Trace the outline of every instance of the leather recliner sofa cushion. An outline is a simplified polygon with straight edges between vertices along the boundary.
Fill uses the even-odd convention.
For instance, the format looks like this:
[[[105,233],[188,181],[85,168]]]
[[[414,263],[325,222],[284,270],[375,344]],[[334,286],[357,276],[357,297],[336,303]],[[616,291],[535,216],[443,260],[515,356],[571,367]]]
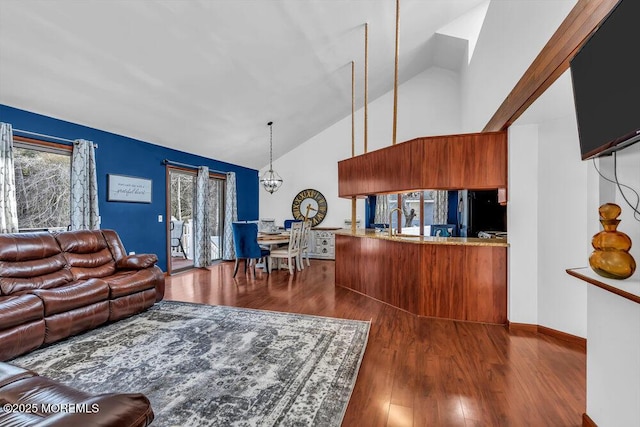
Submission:
[[[136,270],[142,268],[148,268],[153,271],[154,279],[154,284],[156,291],[155,302],[162,301],[165,290],[164,274],[155,264],[157,261],[157,255],[153,254],[143,254],[127,255],[119,236],[114,230],[102,230],[103,235],[113,255],[116,265],[119,270]]]
[[[66,285],[60,288],[35,290],[31,292],[43,301],[46,329],[44,343],[51,343],[66,337],[98,326],[108,321],[109,317],[109,287],[103,279],[89,279]]]
[[[33,294],[41,298],[44,303],[44,308],[45,316],[49,316],[89,305],[109,299],[109,286],[103,279],[88,279],[68,284],[62,287],[50,289],[43,289],[32,291]]]
[[[100,278],[112,275],[116,270],[115,261],[104,237],[100,230],[80,230],[82,231],[62,232],[55,235],[55,239],[57,240],[66,260],[74,280],[82,280],[92,278]]]
[[[43,345],[45,334],[44,309],[41,299],[33,295],[24,294],[15,296],[0,296],[0,360],[5,360],[16,355],[33,350]]]
[[[147,269],[148,270],[128,271],[120,271],[112,276],[106,277],[103,280],[107,282],[110,289],[110,298],[113,299],[150,289],[155,289],[155,284],[156,276],[153,270]]]
[[[138,393],[118,394],[113,393],[94,396],[70,387],[16,366],[0,362],[0,402],[38,409],[34,414],[27,411],[14,411],[6,412],[0,409],[0,425],[33,426],[89,426],[93,425],[105,427],[143,427],[151,423],[154,416],[149,400],[143,395]],[[49,412],[42,411],[53,406],[57,410]]]
[[[0,297],[0,331],[6,329],[35,320],[40,320],[44,318],[44,310],[42,301],[37,296],[26,294],[22,295]]]
[[[45,317],[46,332],[44,342],[48,344],[60,340],[87,330],[93,329],[105,323],[109,320],[110,312],[109,301],[105,300],[91,305],[81,307],[50,316]]]
[[[44,319],[41,319],[16,326],[10,329],[0,331],[0,343],[3,343],[0,347],[0,360],[8,360],[16,356],[36,349],[44,343],[46,326]]]
[[[66,260],[56,240],[52,235],[45,233],[26,233],[24,234],[0,235],[0,290],[3,295],[14,295],[28,292],[35,289],[41,289],[54,288],[68,283],[73,280],[72,273],[66,268]]]

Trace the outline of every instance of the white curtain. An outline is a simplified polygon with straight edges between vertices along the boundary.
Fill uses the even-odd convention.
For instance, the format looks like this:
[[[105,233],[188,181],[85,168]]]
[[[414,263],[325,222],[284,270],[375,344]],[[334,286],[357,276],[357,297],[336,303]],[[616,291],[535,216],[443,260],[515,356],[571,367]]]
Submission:
[[[225,193],[225,205],[224,228],[223,260],[231,260],[235,259],[235,251],[233,241],[233,236],[232,223],[237,221],[237,201],[236,180],[236,176],[234,172],[227,173]]]
[[[374,224],[386,224],[389,220],[389,212],[388,195],[376,195],[376,203],[374,219]]]
[[[446,224],[448,216],[448,191],[444,190],[433,190],[434,198],[434,205],[433,220],[433,224]]]
[[[211,234],[209,224],[209,169],[205,166],[201,166],[198,171],[196,184],[195,209],[194,256],[194,267],[205,267],[211,265]]]
[[[5,123],[0,123],[0,233],[18,233],[18,224],[16,194],[14,162],[13,153],[13,136],[12,125]]]
[[[97,188],[97,177],[95,159],[95,150],[92,142],[84,140],[75,140],[72,155],[71,180],[71,230],[90,230],[99,229],[100,225]]]

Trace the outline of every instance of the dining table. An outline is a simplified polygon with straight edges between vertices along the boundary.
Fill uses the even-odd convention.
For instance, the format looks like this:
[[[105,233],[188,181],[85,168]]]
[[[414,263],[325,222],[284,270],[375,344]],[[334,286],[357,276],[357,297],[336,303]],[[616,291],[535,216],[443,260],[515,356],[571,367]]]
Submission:
[[[270,249],[276,249],[279,245],[288,244],[290,239],[290,233],[287,231],[279,231],[277,232],[259,232],[258,235],[257,241],[259,245],[267,247]],[[257,266],[261,266],[260,264],[257,264]],[[264,268],[264,264],[262,267]]]
[[[289,243],[290,234],[286,231],[282,232],[265,233],[263,232],[258,233],[257,241],[259,245],[268,246],[271,248],[276,245],[285,244]]]

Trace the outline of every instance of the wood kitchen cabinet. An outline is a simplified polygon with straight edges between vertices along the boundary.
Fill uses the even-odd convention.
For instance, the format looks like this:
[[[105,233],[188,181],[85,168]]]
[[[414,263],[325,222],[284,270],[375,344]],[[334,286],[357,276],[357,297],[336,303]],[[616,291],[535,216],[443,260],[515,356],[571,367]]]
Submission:
[[[486,189],[507,188],[507,133],[502,131],[427,137],[418,138],[344,160],[338,163],[338,192],[340,197],[365,196],[371,194],[393,193],[429,189],[453,190],[458,189]]]

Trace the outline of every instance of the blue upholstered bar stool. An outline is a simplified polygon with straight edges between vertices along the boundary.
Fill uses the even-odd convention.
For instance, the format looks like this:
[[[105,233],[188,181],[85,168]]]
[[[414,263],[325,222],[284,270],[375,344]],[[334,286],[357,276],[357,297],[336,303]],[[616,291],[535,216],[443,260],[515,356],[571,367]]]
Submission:
[[[270,273],[270,249],[265,249],[260,247],[257,242],[258,228],[257,224],[253,223],[244,223],[234,222],[232,225],[234,242],[235,254],[236,258],[233,277],[236,276],[240,260],[245,259],[245,274],[246,274],[248,262],[253,259],[257,261],[261,258],[265,258],[267,273]],[[253,265],[254,277],[256,276],[255,269],[255,261]]]

